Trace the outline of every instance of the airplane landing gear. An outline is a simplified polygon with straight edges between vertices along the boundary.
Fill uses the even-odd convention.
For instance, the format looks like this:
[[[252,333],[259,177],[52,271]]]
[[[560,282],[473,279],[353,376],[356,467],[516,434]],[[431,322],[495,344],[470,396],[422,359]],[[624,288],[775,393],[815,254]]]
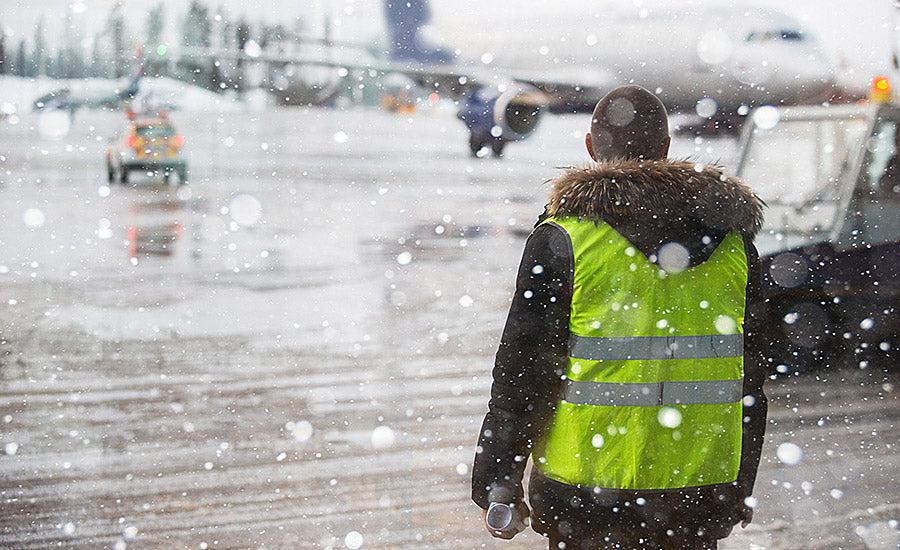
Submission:
[[[494,157],[498,158],[502,157],[503,150],[505,146],[506,142],[501,139],[495,138],[489,134],[485,135],[484,133],[471,131],[469,138],[469,144],[470,152],[473,157],[485,156],[483,154],[479,155],[482,150],[489,147]]]

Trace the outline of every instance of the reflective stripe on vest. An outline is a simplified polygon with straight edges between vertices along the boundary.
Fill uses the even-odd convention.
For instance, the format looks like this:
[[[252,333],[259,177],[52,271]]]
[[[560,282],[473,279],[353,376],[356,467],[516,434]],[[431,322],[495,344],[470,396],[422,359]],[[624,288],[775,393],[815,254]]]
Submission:
[[[553,418],[531,453],[535,467],[547,477],[569,485],[621,490],[665,490],[735,482],[740,464],[742,428],[743,352],[743,322],[748,272],[742,237],[735,232],[728,233],[705,262],[685,269],[667,271],[655,265],[606,222],[574,218],[558,218],[550,220],[570,237],[574,264],[569,325],[568,360],[562,391]]]
[[[643,337],[588,337],[571,334],[569,341],[569,356],[574,358],[599,361],[614,360],[700,359],[724,357],[737,357],[743,355],[743,334],[712,335]]]
[[[741,400],[742,395],[742,380],[722,380],[679,382],[669,381],[653,383],[613,383],[577,381],[565,379],[562,399],[568,403],[599,406],[625,406],[644,407],[730,403]]]

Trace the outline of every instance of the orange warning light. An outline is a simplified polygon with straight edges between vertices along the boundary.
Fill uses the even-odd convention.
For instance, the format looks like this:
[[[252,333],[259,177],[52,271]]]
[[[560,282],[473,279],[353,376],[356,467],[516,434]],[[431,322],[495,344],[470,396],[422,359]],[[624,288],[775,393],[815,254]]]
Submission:
[[[873,80],[870,94],[870,98],[873,102],[886,103],[891,102],[892,88],[891,83],[888,77],[884,76],[876,76]]]

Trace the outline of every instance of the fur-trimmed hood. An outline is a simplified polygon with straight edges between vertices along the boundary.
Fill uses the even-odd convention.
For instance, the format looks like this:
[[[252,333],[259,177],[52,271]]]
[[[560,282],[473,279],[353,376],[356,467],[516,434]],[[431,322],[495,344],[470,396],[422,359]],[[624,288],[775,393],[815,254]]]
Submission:
[[[552,187],[544,216],[576,216],[603,220],[613,224],[623,221],[636,221],[650,216],[655,219],[678,221],[694,219],[707,226],[721,230],[736,230],[752,238],[761,228],[763,203],[754,192],[737,178],[726,175],[719,167],[680,160],[650,160],[616,159],[581,168],[569,168],[559,177],[551,181]]]

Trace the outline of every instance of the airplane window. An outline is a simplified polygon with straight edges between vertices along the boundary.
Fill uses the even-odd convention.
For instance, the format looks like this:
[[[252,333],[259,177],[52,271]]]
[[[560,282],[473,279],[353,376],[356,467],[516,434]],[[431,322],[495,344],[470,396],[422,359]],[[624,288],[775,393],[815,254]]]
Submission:
[[[803,35],[800,31],[792,30],[781,30],[781,39],[785,40],[800,41],[804,39]]]
[[[782,30],[778,30],[756,31],[750,32],[745,39],[746,42],[764,42],[778,40],[801,41],[805,39],[803,33],[797,30],[787,29]]]
[[[746,41],[751,42],[766,42],[771,41],[777,39],[780,35],[779,31],[766,30],[768,31],[759,31],[751,32],[747,37]]]

